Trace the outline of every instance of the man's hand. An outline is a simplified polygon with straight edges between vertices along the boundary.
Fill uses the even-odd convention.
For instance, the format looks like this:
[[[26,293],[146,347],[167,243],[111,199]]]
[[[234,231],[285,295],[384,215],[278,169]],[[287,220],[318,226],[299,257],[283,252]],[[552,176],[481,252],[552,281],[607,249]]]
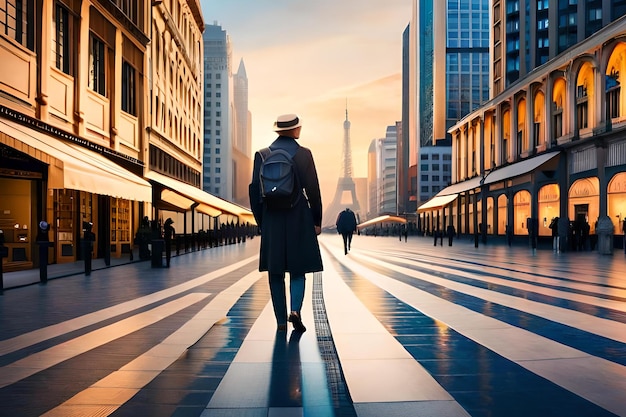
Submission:
[[[320,235],[321,233],[321,227],[319,226],[314,226],[315,231],[316,235]]]

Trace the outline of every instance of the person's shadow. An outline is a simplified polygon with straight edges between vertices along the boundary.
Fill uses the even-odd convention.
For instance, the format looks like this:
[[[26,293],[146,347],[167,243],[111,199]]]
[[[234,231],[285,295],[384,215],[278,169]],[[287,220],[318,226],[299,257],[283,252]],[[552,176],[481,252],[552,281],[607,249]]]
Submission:
[[[287,332],[276,332],[273,354],[270,386],[269,407],[302,407],[302,371],[300,357],[299,342],[303,333],[293,331],[290,336],[288,343],[286,340]]]

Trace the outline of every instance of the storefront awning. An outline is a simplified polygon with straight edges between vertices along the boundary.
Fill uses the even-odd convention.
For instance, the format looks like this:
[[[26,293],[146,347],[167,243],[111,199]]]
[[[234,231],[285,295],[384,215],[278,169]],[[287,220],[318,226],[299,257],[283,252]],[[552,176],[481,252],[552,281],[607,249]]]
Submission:
[[[366,227],[378,224],[393,223],[406,223],[407,221],[406,219],[401,217],[388,215],[383,215],[359,224],[357,227],[358,229],[362,229]]]
[[[445,206],[456,199],[458,196],[458,194],[451,194],[449,195],[443,195],[441,196],[437,195],[427,202],[419,207],[418,208],[418,212],[442,207]]]
[[[481,183],[482,177],[474,177],[474,178],[451,185],[440,191],[437,195],[439,196],[457,194],[480,187]]]
[[[49,165],[48,187],[58,189],[72,189],[136,201],[152,201],[152,191],[151,186],[148,182],[111,161],[104,156],[75,144],[69,143],[30,129],[10,120],[0,119],[0,132],[6,135],[0,135],[0,142],[17,149]]]
[[[190,185],[174,179],[153,171],[146,173],[145,177],[166,187],[169,190],[163,190],[164,194],[162,193],[161,198],[165,201],[178,207],[191,209],[191,205],[183,207],[174,201],[178,198],[171,195],[172,193],[193,201],[193,204],[197,203],[196,210],[209,215],[215,217],[221,214],[230,214],[238,217],[247,215],[251,215],[250,210],[222,199]]]
[[[490,184],[505,180],[529,173],[559,155],[561,152],[552,152],[544,154],[512,164],[510,165],[493,171],[488,174],[485,179],[485,184]]]

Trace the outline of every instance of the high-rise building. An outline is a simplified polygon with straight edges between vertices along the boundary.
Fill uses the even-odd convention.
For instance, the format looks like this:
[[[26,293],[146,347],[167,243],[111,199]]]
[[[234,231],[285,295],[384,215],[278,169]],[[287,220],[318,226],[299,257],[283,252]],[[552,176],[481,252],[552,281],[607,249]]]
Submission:
[[[381,185],[380,190],[381,197],[378,212],[379,215],[386,214],[397,214],[398,205],[397,194],[397,172],[396,168],[397,160],[397,129],[396,125],[387,126],[385,138],[382,143],[380,157],[381,174],[379,181]]]
[[[203,164],[203,189],[207,192],[228,200],[233,200],[232,143],[232,121],[233,115],[231,110],[232,96],[232,86],[231,49],[230,38],[225,30],[219,24],[215,23],[211,25],[207,25],[203,34],[204,46],[204,134],[203,145],[204,149]]]
[[[456,122],[489,98],[490,81],[489,76],[489,38],[490,34],[489,17],[489,0],[460,1],[414,0],[412,17],[409,26],[408,49],[408,86],[409,96],[406,104],[410,110],[404,116],[403,125],[407,132],[412,154],[417,155],[420,147],[435,145],[437,141],[450,138],[446,130]],[[416,189],[420,191],[420,176],[418,171]]]
[[[232,185],[233,201],[244,206],[249,206],[248,184],[252,175],[251,144],[251,115],[249,111],[248,100],[248,80],[243,59],[241,59],[238,70],[233,76],[233,91],[234,99],[232,108],[233,112],[232,149],[232,172],[233,176],[231,184]]]
[[[493,25],[492,55],[493,69],[493,96],[497,96],[513,83],[534,69],[544,64],[569,48],[587,38],[609,23],[626,14],[626,1],[622,0],[613,1],[591,0],[582,1],[560,0],[494,0],[492,5]]]

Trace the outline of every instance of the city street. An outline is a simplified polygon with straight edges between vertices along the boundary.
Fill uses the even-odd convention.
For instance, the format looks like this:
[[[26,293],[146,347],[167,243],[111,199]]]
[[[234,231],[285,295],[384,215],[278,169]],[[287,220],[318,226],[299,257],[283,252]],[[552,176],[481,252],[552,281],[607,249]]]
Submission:
[[[475,249],[473,240],[455,240],[453,246],[434,246],[431,238],[410,236],[406,242],[395,237],[354,236],[351,251],[345,256],[340,235],[324,234],[320,237],[325,271],[308,275],[303,315],[306,333],[277,332],[265,273],[257,272],[260,238],[173,257],[170,268],[152,268],[149,260],[93,270],[91,276],[83,276],[78,263],[75,275],[5,290],[0,297],[0,417],[156,416],[230,416],[470,416],[477,417],[550,416],[577,417],[626,416],[626,260],[624,253],[603,256],[593,252],[531,252],[530,248],[482,245]]]

